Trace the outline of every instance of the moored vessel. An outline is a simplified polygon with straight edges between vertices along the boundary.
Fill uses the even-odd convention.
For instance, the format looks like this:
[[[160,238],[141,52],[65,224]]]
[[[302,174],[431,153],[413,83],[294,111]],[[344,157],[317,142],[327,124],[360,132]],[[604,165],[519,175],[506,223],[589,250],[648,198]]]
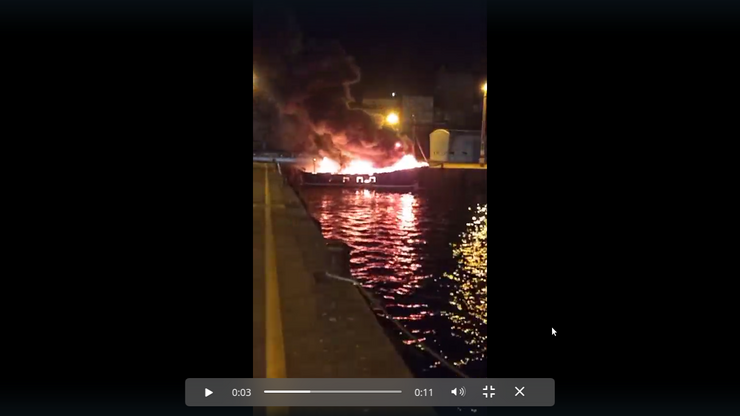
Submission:
[[[323,186],[336,187],[359,188],[377,188],[400,189],[414,189],[418,187],[418,171],[422,168],[415,168],[382,173],[362,174],[320,173],[315,173],[306,171],[302,172],[302,184],[308,186]]]

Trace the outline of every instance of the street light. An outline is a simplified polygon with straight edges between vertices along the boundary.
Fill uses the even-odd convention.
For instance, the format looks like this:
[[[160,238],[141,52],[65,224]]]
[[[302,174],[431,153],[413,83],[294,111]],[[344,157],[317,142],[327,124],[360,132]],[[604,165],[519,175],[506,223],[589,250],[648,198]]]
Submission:
[[[391,125],[395,125],[399,123],[399,118],[397,114],[393,112],[390,112],[386,118],[386,122]]]
[[[482,86],[483,96],[483,103],[481,137],[480,157],[479,162],[481,164],[486,164],[485,144],[486,145],[485,141],[486,137],[486,121],[487,99],[487,82]]]

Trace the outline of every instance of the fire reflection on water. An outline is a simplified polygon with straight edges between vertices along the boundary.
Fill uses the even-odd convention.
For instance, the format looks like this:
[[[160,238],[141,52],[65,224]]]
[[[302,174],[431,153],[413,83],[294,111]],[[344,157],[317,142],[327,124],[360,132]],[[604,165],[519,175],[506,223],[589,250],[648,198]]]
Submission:
[[[393,293],[406,293],[412,288],[417,286],[416,282],[429,276],[418,276],[413,273],[418,267],[418,251],[414,245],[419,243],[419,232],[414,211],[419,208],[415,196],[411,194],[387,193],[365,190],[343,191],[344,202],[342,211],[333,210],[334,195],[327,193],[322,198],[319,218],[325,239],[342,239],[353,249],[352,270],[354,276],[363,282],[363,286],[377,290],[381,289],[384,299],[394,299]],[[351,204],[346,204],[346,199],[353,200]],[[346,198],[348,193],[352,194],[351,198]]]
[[[414,196],[410,194],[406,194],[401,196],[400,201],[401,208],[400,212],[398,216],[400,229],[408,231],[413,231],[415,226],[415,216],[413,211],[415,200]]]
[[[459,201],[451,201],[458,207],[431,200],[429,195],[419,194],[386,192],[367,189],[311,189],[305,195],[309,209],[319,221],[325,238],[342,240],[352,248],[351,265],[353,276],[382,302],[389,313],[419,339],[444,355],[447,360],[472,376],[485,376],[487,287],[486,282],[486,207],[478,208],[459,242],[450,247],[458,230],[465,226],[465,219],[460,215],[467,207],[459,206]],[[415,371],[432,377],[445,374],[439,363],[424,358]],[[399,338],[409,346],[417,342],[399,334]]]

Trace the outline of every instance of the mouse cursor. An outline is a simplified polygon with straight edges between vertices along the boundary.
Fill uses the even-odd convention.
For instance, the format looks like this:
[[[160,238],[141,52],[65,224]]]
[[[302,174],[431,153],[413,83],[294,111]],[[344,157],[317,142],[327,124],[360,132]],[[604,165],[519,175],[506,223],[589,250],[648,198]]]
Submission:
[[[552,335],[555,336],[556,336],[557,332],[556,331],[553,327],[552,330]]]

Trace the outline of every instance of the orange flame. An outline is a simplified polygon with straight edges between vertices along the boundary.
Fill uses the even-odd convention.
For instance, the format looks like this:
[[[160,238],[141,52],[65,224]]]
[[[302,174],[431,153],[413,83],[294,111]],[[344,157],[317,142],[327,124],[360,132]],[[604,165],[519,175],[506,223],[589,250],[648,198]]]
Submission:
[[[341,167],[339,163],[326,157],[325,157],[316,165],[316,173],[334,173],[339,171]]]
[[[343,169],[337,161],[325,157],[316,164],[316,173],[346,174],[353,175],[370,175],[378,173],[387,173],[402,170],[412,169],[427,166],[429,165],[424,162],[419,162],[411,155],[405,155],[397,162],[389,167],[379,168],[375,167],[372,162],[359,159],[352,160]]]

